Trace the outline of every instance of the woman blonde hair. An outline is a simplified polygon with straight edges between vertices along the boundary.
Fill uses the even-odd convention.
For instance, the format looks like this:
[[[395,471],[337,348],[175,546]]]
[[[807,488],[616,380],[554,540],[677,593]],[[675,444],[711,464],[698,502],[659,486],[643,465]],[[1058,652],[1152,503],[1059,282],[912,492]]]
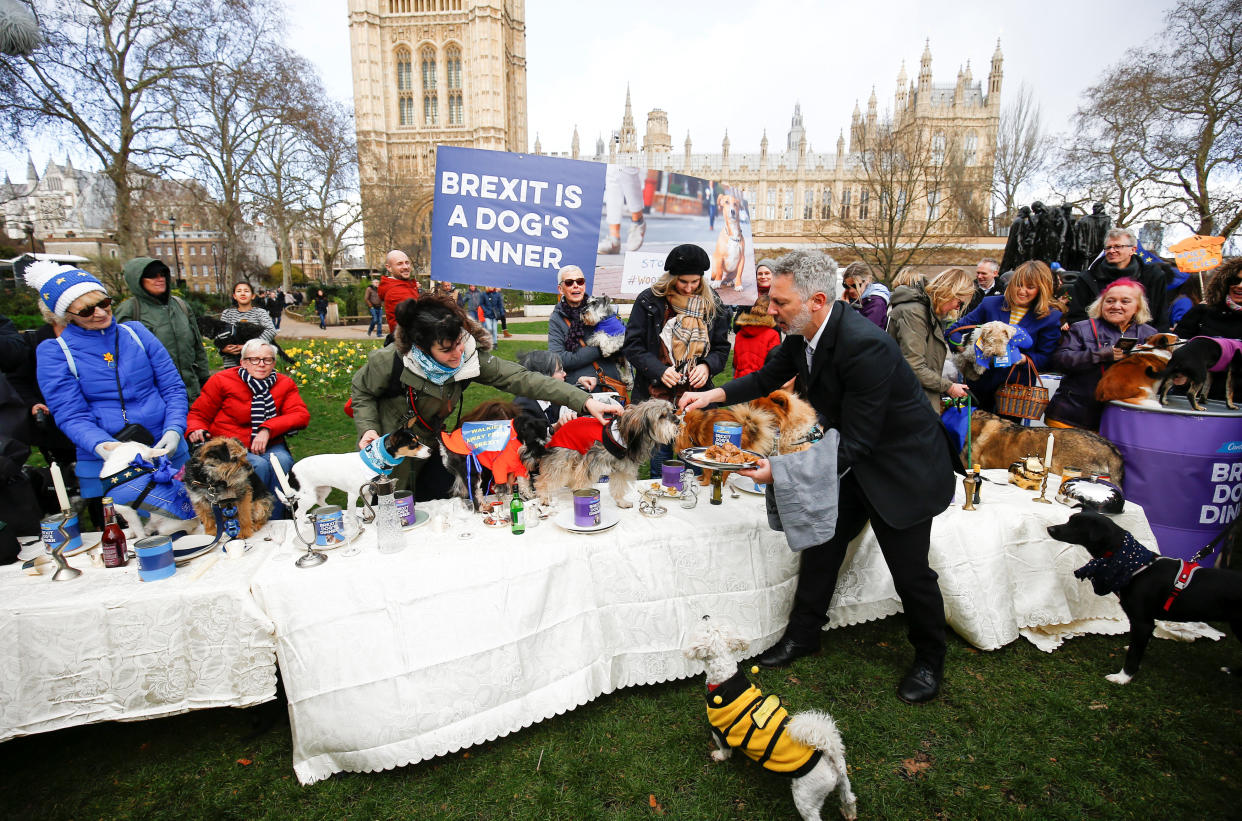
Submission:
[[[705,272],[700,278],[700,284],[695,294],[703,298],[705,305],[705,314],[703,318],[706,325],[710,329],[717,312],[717,298],[709,284]],[[690,276],[694,274],[676,274],[666,270],[662,275],[651,287],[652,294],[664,299],[668,292],[673,289],[675,280],[680,276]]]
[[[1010,310],[1016,299],[1016,288],[1021,287],[1034,287],[1038,290],[1036,298],[1028,309],[1037,319],[1049,316],[1053,289],[1053,279],[1049,266],[1041,261],[1033,260],[1021,264],[1016,268],[1004,290],[1005,309]]]
[[[945,270],[936,275],[924,288],[931,302],[933,313],[940,316],[940,309],[953,299],[960,299],[964,304],[969,302],[973,295],[975,288],[975,279],[971,274],[959,267],[954,267]]]
[[[893,280],[891,286],[894,289],[904,286],[911,285],[926,285],[927,279],[925,275],[921,273],[911,266],[901,268]]]

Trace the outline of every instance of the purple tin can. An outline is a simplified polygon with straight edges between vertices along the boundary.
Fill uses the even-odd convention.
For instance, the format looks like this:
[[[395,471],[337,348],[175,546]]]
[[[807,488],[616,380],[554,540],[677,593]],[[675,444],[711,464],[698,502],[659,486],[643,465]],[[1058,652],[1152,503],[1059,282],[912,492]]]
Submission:
[[[396,491],[394,494],[395,503],[402,527],[408,527],[414,524],[416,520],[416,506],[413,492],[409,491]]]
[[[600,510],[600,491],[596,489],[573,490],[574,522],[577,527],[592,527],[597,526],[601,523]]]
[[[713,429],[713,445],[721,445],[729,442],[740,449],[742,446],[742,427],[740,423],[732,422],[715,422]]]
[[[684,490],[683,480],[685,468],[685,463],[679,460],[667,460],[662,463],[662,486],[672,491],[679,493]]]

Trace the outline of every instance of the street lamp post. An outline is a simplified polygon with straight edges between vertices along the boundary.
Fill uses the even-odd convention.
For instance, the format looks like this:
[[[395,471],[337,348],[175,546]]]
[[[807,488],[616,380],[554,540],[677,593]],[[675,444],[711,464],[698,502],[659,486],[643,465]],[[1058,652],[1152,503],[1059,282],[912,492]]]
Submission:
[[[176,219],[175,215],[172,215],[168,218],[170,223],[172,235],[174,258],[174,284],[179,283],[181,279],[179,269],[179,258],[176,235],[175,231]]]
[[[218,292],[223,293],[224,289],[219,266],[217,246],[214,240],[211,247],[213,262],[213,274]]]
[[[27,238],[31,254],[36,253],[35,248],[34,233],[35,235],[35,227],[32,221],[26,221],[23,225],[23,230]]]

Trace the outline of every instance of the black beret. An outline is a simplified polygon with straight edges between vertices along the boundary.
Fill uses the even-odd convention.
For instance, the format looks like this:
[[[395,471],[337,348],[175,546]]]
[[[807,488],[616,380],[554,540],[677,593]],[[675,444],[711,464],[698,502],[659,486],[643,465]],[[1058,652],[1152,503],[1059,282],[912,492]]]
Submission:
[[[664,270],[673,275],[701,275],[710,268],[711,262],[707,252],[699,246],[694,244],[683,244],[677,246],[669,252],[664,264]]]

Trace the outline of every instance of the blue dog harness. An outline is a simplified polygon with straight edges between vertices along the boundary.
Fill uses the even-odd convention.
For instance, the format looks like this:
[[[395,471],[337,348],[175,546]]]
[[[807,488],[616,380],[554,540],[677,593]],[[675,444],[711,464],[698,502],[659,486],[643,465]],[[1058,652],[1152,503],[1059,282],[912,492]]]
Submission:
[[[152,512],[178,519],[187,520],[198,518],[183,483],[176,478],[179,471],[173,467],[166,455],[160,455],[152,463],[137,455],[126,468],[107,477],[101,477],[106,492],[116,503],[133,508],[142,518],[149,518]],[[147,477],[145,484],[138,480]]]

